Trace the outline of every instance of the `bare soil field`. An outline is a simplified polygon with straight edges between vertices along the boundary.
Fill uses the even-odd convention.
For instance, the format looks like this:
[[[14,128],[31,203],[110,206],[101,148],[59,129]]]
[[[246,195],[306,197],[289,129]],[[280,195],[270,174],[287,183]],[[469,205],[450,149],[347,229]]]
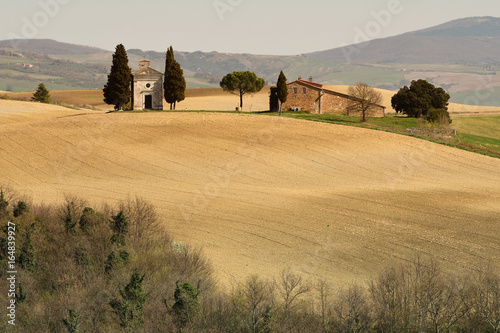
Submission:
[[[464,268],[480,268],[490,264],[500,270],[500,160],[404,136],[358,128],[259,115],[212,113],[86,113],[45,105],[0,100],[0,184],[14,188],[36,202],[62,202],[66,194],[75,194],[90,200],[93,205],[122,200],[129,196],[141,196],[154,204],[166,227],[176,240],[202,248],[213,263],[217,275],[226,286],[255,273],[265,277],[276,276],[282,268],[289,267],[309,278],[323,278],[340,285],[372,279],[389,263],[409,260],[418,255],[434,257],[449,271],[457,272]]]

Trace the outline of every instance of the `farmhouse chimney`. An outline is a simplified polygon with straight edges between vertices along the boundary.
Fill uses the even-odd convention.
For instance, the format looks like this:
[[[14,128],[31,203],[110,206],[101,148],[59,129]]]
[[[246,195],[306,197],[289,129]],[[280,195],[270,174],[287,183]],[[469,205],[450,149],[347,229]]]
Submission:
[[[309,82],[313,82],[313,79],[311,75],[309,78]]]
[[[139,69],[148,68],[150,68],[150,61],[148,60],[143,60],[139,62]]]
[[[299,75],[298,80],[301,80],[303,78],[300,76]]]

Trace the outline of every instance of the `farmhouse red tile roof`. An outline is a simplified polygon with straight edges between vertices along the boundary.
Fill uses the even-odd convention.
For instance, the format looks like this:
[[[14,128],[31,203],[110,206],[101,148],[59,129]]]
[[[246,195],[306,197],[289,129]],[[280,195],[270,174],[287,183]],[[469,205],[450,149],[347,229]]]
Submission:
[[[326,93],[328,93],[339,96],[349,99],[354,100],[359,100],[359,99],[353,96],[341,93],[331,90],[322,88],[323,86],[322,84],[316,83],[311,81],[311,77],[309,81],[303,80],[300,76],[297,80],[287,83],[287,85],[292,84],[296,82],[300,83],[304,85],[310,86],[310,87],[323,90]],[[382,105],[378,104],[374,104],[385,109],[386,109],[386,107]]]
[[[308,81],[304,80],[299,77],[296,81],[300,81],[299,82],[314,86],[318,88],[322,88],[323,85],[321,84],[310,81]]]

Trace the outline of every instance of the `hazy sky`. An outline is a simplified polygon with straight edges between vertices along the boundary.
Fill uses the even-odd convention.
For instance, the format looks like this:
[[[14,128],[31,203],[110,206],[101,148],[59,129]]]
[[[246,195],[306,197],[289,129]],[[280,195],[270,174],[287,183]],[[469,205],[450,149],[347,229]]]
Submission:
[[[113,51],[117,44],[123,43],[127,49],[138,48],[145,50],[165,51],[170,44],[178,51],[216,51],[221,52],[290,55],[324,50],[365,40],[391,36],[444,23],[454,19],[475,16],[491,16],[500,17],[500,0],[376,0],[344,1],[326,0],[172,0],[0,0],[0,39],[23,38],[49,38],[64,42],[94,46]]]

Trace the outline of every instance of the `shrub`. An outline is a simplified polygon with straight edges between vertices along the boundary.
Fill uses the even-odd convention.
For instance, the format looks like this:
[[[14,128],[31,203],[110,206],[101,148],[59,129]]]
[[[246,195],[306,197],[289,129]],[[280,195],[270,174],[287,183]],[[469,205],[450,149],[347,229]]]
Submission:
[[[44,103],[50,103],[51,100],[50,97],[49,91],[48,91],[43,83],[40,83],[32,98],[30,99],[33,101]]]
[[[96,213],[93,209],[89,207],[85,207],[79,220],[80,229],[83,231],[88,232],[92,227],[96,225],[98,219],[98,215]]]
[[[183,326],[192,321],[194,317],[200,312],[199,298],[200,293],[198,285],[198,289],[189,283],[185,283],[179,284],[177,281],[176,288],[174,294],[175,302],[172,308],[177,320],[181,326]]]
[[[449,112],[445,109],[431,109],[426,117],[427,121],[441,125],[447,126],[447,125],[451,124],[452,120],[450,118]]]
[[[80,315],[75,311],[70,309],[69,312],[69,318],[65,318],[63,321],[69,333],[77,333],[79,332],[80,320]]]
[[[29,209],[25,201],[19,201],[15,207],[13,211],[14,217],[18,217],[21,216],[21,215],[29,212]]]

